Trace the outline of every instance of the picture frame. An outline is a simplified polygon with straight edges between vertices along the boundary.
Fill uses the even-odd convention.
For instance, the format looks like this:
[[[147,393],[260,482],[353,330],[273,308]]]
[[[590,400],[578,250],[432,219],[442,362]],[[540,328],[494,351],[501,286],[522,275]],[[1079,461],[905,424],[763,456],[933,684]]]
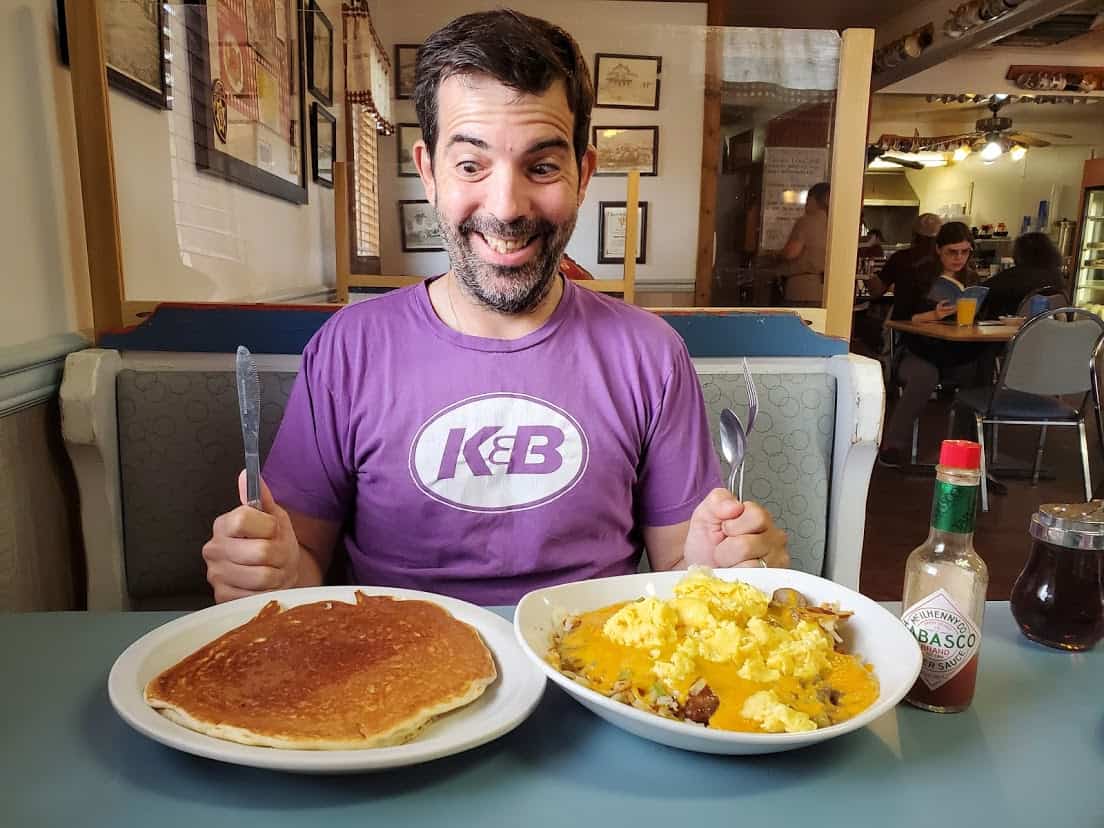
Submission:
[[[308,202],[304,129],[303,61],[304,51],[298,17],[298,0],[272,0],[271,10],[268,3],[227,3],[220,0],[199,0],[177,7],[184,19],[188,60],[196,166],[203,172],[295,204]],[[256,45],[249,38],[250,27],[264,43]],[[275,61],[264,57],[265,50],[275,53]],[[283,27],[284,39],[275,36]]]
[[[311,119],[310,123],[311,141],[312,179],[320,185],[330,188],[334,187],[333,164],[335,158],[337,137],[336,118],[317,101],[311,101]]]
[[[600,201],[599,207],[598,264],[624,264],[625,250],[625,217],[627,206],[626,201]],[[638,213],[638,253],[636,259],[637,264],[646,264],[648,213],[648,201],[640,201]]]
[[[595,59],[594,83],[596,107],[617,109],[658,110],[660,105],[660,78],[662,67],[662,57],[656,56],[597,53]]]
[[[417,51],[421,44],[396,44],[394,48],[395,54],[394,68],[395,86],[395,99],[400,100],[413,99],[414,90],[414,76]]]
[[[440,252],[445,250],[444,243],[439,231],[436,214],[427,200],[399,200],[399,221],[401,237],[401,247],[403,252]]]
[[[398,177],[420,177],[414,162],[412,150],[415,143],[423,138],[420,125],[416,123],[400,123],[396,125],[397,171]]]
[[[170,46],[170,39],[166,31],[164,8],[163,3],[139,4],[129,0],[103,0],[101,6],[104,46],[109,86],[147,105],[164,110],[172,110]],[[69,66],[68,31],[64,0],[56,0],[59,54],[62,65]]]
[[[317,4],[316,0],[307,0],[304,4],[304,42],[306,46],[306,58],[304,62],[307,79],[306,85],[309,92],[327,107],[333,104],[334,46],[333,25]]]
[[[597,125],[592,127],[592,143],[596,148],[598,159],[594,176],[626,176],[631,170],[638,170],[642,176],[658,176],[659,126],[607,126]]]

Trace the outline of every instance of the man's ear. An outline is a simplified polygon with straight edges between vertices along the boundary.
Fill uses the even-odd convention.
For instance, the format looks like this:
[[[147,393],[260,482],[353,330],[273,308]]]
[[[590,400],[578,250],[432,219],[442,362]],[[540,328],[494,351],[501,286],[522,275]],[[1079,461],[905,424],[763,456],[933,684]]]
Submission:
[[[419,139],[412,148],[412,158],[423,184],[427,199],[430,204],[435,204],[435,181],[433,171],[431,154],[424,140]]]
[[[580,168],[578,199],[578,205],[581,206],[584,202],[588,186],[597,166],[597,152],[594,146],[588,145],[586,152],[584,154]]]

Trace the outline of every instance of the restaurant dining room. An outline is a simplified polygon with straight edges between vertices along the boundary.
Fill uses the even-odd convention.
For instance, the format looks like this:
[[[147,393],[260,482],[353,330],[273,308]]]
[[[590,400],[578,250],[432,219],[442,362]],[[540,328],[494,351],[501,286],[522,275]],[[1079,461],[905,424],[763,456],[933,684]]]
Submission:
[[[561,825],[570,818],[647,827],[679,820],[929,826],[936,795],[951,825],[1103,827],[1104,657],[1104,0],[846,0],[833,4],[679,0],[5,0],[0,88],[7,111],[0,232],[7,255],[0,290],[0,620],[1,825]],[[1039,754],[1040,733],[1063,760]]]

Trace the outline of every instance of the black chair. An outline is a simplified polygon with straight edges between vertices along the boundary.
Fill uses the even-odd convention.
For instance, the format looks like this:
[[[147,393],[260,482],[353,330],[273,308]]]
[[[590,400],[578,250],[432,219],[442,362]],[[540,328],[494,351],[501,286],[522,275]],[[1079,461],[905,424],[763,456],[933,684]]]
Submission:
[[[1034,466],[1033,480],[1037,483],[1047,426],[1077,426],[1079,430],[1086,499],[1092,499],[1092,490],[1084,418],[1085,409],[1093,389],[1093,366],[1104,329],[1104,322],[1097,316],[1082,309],[1066,306],[1039,314],[1028,320],[1009,343],[995,387],[968,388],[958,391],[953,406],[967,408],[974,413],[978,441],[982,447],[982,476],[981,485],[982,511],[988,511],[984,430],[987,425],[1035,425],[1042,426]],[[1062,401],[1061,396],[1082,394],[1081,404],[1074,406]]]

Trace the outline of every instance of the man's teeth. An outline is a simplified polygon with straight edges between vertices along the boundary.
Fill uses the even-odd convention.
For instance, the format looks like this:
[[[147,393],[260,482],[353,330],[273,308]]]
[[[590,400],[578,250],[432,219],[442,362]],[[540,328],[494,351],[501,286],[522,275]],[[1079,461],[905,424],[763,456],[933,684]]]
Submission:
[[[514,252],[527,246],[528,240],[523,239],[509,240],[502,239],[491,236],[484,235],[483,238],[491,249],[498,253],[503,254]]]

